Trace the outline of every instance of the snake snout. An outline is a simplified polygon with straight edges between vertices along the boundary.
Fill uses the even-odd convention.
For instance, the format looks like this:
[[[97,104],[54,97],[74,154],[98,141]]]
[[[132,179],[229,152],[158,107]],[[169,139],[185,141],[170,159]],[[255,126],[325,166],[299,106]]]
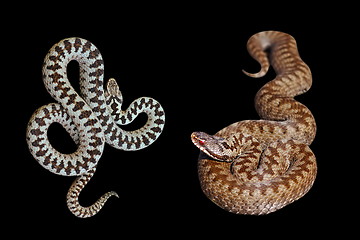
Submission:
[[[196,145],[200,144],[198,145],[204,145],[206,141],[206,139],[209,139],[210,135],[206,134],[208,133],[200,132],[193,132],[191,135],[191,139],[194,144]]]

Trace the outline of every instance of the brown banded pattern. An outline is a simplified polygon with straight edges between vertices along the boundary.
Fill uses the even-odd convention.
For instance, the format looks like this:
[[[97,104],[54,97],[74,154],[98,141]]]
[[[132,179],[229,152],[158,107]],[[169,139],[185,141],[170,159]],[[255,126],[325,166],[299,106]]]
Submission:
[[[314,183],[317,171],[316,159],[309,146],[315,138],[316,130],[315,120],[310,110],[305,106],[293,98],[305,92],[311,87],[312,81],[310,69],[302,60],[299,55],[295,39],[291,36],[285,33],[274,31],[266,31],[255,34],[248,40],[247,47],[250,55],[261,64],[261,69],[257,74],[244,73],[252,77],[260,77],[266,74],[270,66],[274,68],[276,75],[275,79],[265,84],[258,92],[255,97],[255,107],[262,120],[246,120],[235,123],[221,130],[213,136],[199,132],[194,132],[191,137],[194,144],[201,150],[198,162],[198,170],[201,187],[206,196],[223,209],[233,213],[258,215],[270,213],[282,208],[305,195]]]
[[[26,135],[27,142],[32,155],[42,166],[51,172],[65,176],[78,176],[69,190],[67,197],[67,203],[71,212],[78,217],[90,217],[96,214],[102,207],[110,196],[118,196],[113,192],[106,193],[90,207],[82,207],[77,200],[81,191],[94,174],[99,160],[103,152],[105,142],[114,147],[122,150],[131,151],[139,150],[150,145],[161,135],[165,122],[165,115],[162,107],[156,100],[146,97],[136,99],[123,116],[118,116],[119,110],[114,106],[108,106],[105,102],[110,102],[109,98],[120,98],[112,91],[113,85],[118,85],[114,79],[109,79],[108,90],[109,94],[105,97],[104,84],[104,63],[99,50],[89,41],[79,38],[68,38],[61,41],[53,46],[45,57],[42,72],[44,84],[48,92],[57,102],[43,106],[34,112],[28,124]],[[48,127],[55,122],[60,123],[70,135],[79,148],[74,153],[68,154],[61,153],[52,147],[47,136]],[[144,127],[131,132],[125,131],[118,126],[114,118],[122,118],[123,125],[130,123],[141,112],[145,112],[148,116],[148,120]],[[80,88],[81,94],[77,93],[71,85],[67,77],[67,66],[69,62],[74,60],[79,63],[80,73]]]

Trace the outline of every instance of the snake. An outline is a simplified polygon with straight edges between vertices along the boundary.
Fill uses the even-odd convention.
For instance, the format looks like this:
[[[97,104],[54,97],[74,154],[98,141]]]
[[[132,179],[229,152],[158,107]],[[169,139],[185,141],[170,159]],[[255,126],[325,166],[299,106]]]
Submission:
[[[248,53],[261,65],[260,71],[256,73],[243,72],[250,77],[257,78],[264,77],[271,66],[276,74],[274,79],[265,83],[255,95],[255,108],[260,117],[260,120],[245,120],[233,123],[212,135],[204,132],[193,132],[190,137],[194,145],[201,150],[198,160],[198,172],[201,189],[208,198],[219,207],[231,213],[246,215],[265,215],[279,210],[304,196],[313,186],[317,173],[317,165],[315,156],[310,147],[316,135],[316,123],[313,115],[307,107],[295,99],[295,97],[308,91],[312,84],[312,75],[309,67],[300,57],[296,41],[292,36],[286,33],[277,31],[264,31],[255,34],[248,39],[247,46]]]
[[[26,138],[30,152],[40,165],[52,173],[64,176],[73,176],[77,177],[69,189],[66,200],[68,209],[76,216],[82,218],[91,217],[98,213],[111,196],[119,197],[117,193],[113,191],[107,193],[102,196],[93,204],[87,207],[80,206],[79,197],[81,191],[93,176],[104,150],[105,143],[117,149],[128,151],[136,151],[147,147],[157,140],[163,130],[165,122],[165,115],[164,110],[158,101],[149,97],[142,97],[133,101],[126,110],[122,110],[123,97],[115,79],[110,77],[104,90],[104,61],[98,48],[88,40],[77,37],[64,39],[53,45],[45,57],[42,69],[42,77],[46,90],[56,102],[45,105],[37,109],[31,117],[27,125]],[[63,154],[52,146],[47,135],[48,130],[52,123],[59,123],[68,133],[77,146],[77,150],[72,153]],[[79,76],[80,94],[72,87],[67,75],[67,66],[72,61],[77,61],[79,65]],[[120,125],[128,125],[141,113],[145,113],[147,117],[146,123],[137,130],[129,131],[122,129]]]

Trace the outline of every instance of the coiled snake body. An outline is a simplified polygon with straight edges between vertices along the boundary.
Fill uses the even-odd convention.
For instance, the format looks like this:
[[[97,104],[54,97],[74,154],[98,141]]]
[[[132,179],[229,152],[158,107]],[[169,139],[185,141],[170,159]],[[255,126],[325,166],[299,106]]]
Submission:
[[[105,142],[115,148],[128,151],[138,150],[147,147],[157,139],[161,133],[165,122],[165,117],[163,109],[157,101],[151,98],[143,97],[132,102],[126,111],[121,110],[122,96],[115,79],[109,79],[107,86],[107,92],[104,92],[103,86],[104,64],[99,50],[89,41],[79,38],[69,38],[61,41],[53,46],[45,57],[42,73],[45,86],[47,90],[58,103],[51,103],[36,110],[30,119],[27,129],[26,138],[30,151],[36,160],[45,168],[53,173],[65,176],[78,176],[70,188],[67,195],[67,205],[71,212],[78,217],[91,217],[99,211],[110,196],[118,196],[115,192],[106,193],[92,205],[88,207],[82,207],[79,203],[78,198],[81,191],[94,174],[99,160],[103,152]],[[54,122],[58,122],[64,127],[78,146],[77,150],[70,154],[64,154],[59,152],[51,146],[47,136],[48,127]],[[74,90],[67,78],[67,64],[74,59],[79,63],[80,71],[80,95]],[[146,124],[138,130],[127,132],[120,128],[118,124],[124,125],[130,123],[136,116],[142,112],[146,113],[148,117]]]
[[[255,74],[244,73],[253,77],[260,77],[266,74],[271,64],[276,73],[276,78],[263,86],[255,96],[255,107],[262,120],[246,120],[235,123],[221,130],[213,136],[202,132],[194,132],[191,136],[192,141],[201,151],[198,162],[198,168],[200,183],[203,191],[215,204],[232,213],[257,215],[271,213],[287,205],[300,198],[309,191],[315,180],[317,170],[316,159],[309,146],[315,138],[316,128],[314,117],[308,108],[293,98],[305,92],[311,87],[312,79],[310,70],[299,56],[295,39],[291,36],[281,32],[268,31],[255,34],[248,40],[247,47],[250,55],[261,64],[261,71]]]

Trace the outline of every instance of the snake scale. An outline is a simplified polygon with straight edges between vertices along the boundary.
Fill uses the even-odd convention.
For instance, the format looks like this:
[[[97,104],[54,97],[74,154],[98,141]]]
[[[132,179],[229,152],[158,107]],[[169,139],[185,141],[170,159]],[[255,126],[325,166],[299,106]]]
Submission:
[[[261,77],[265,75],[271,65],[275,71],[276,77],[261,88],[255,96],[255,107],[261,119],[257,120],[246,120],[234,123],[212,135],[202,132],[194,132],[191,136],[192,142],[201,150],[198,162],[198,170],[201,187],[206,196],[216,204],[227,211],[238,214],[264,215],[282,208],[305,195],[312,186],[315,180],[317,171],[316,159],[309,146],[313,141],[316,133],[316,125],[314,117],[308,108],[293,98],[307,91],[312,86],[312,77],[309,67],[300,58],[296,42],[292,36],[282,32],[272,31],[266,31],[255,34],[248,40],[247,47],[249,53],[261,66],[261,70],[256,74],[244,73],[252,77]]]
[[[45,86],[50,95],[57,101],[41,107],[34,112],[27,126],[26,137],[31,154],[43,167],[53,173],[65,176],[78,176],[70,188],[67,195],[67,205],[69,209],[75,216],[84,218],[92,216],[99,212],[110,196],[119,196],[114,192],[108,192],[101,197],[92,205],[88,207],[81,206],[78,200],[79,194],[94,174],[98,163],[104,149],[105,142],[115,148],[127,151],[133,151],[142,149],[150,145],[161,135],[165,122],[165,116],[164,111],[158,101],[148,97],[144,97],[134,100],[125,111],[121,109],[122,103],[122,95],[114,78],[108,80],[106,92],[104,88],[104,63],[99,50],[88,40],[74,37],[62,40],[52,47],[45,58],[42,70],[42,75]],[[55,122],[60,123],[70,135],[78,147],[74,153],[64,154],[53,148],[47,137],[48,127]],[[79,63],[80,73],[80,95],[72,87],[67,77],[67,66],[69,62],[74,60]],[[125,131],[117,125],[125,125],[130,123],[141,113],[147,114],[148,119],[144,126],[135,131]]]

